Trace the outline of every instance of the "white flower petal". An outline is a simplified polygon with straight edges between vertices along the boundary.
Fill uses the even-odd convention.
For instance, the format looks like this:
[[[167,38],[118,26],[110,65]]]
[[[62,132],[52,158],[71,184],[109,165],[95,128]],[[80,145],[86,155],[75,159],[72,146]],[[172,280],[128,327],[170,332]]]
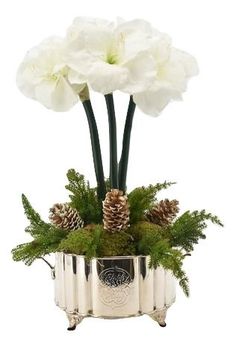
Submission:
[[[151,24],[146,21],[139,19],[135,19],[137,20],[133,20],[126,22],[121,22],[114,31],[114,35],[123,37],[125,49],[124,50],[124,60],[128,60],[138,54],[143,51],[147,51],[147,50],[151,51],[152,41],[155,40],[160,42],[163,41],[170,41],[168,35],[162,33],[154,29]]]
[[[47,107],[59,111],[65,111],[74,105],[78,99],[78,93],[87,83],[96,91],[105,94],[118,90],[134,95],[134,99],[138,106],[146,113],[156,115],[172,100],[181,98],[181,94],[186,90],[188,79],[197,74],[198,70],[197,64],[194,58],[188,54],[172,47],[170,37],[154,29],[148,22],[138,19],[130,21],[119,19],[114,23],[102,19],[77,17],[67,32],[66,39],[56,38],[47,39],[28,53],[18,70],[17,77],[17,84],[19,88],[25,95],[38,100]]]
[[[154,60],[148,52],[140,52],[136,57],[122,65],[127,68],[128,72],[128,77],[127,81],[125,85],[121,90],[132,95],[132,94],[141,92],[145,90],[155,81],[156,75],[156,68]]]
[[[79,27],[86,27],[84,28],[91,27],[109,27],[111,24],[111,22],[107,20],[101,18],[87,17],[83,17],[79,16],[75,18],[74,19],[72,25]]]
[[[133,19],[135,20],[127,21],[123,21],[119,20],[118,24],[115,30],[115,33],[121,33],[128,36],[133,35],[141,34],[146,37],[151,37],[153,33],[153,29],[150,23],[144,20],[140,19]]]
[[[35,87],[35,98],[46,107],[50,109],[53,109],[52,105],[52,101],[51,96],[55,89],[57,84],[57,81],[52,81],[54,80],[48,81],[50,80],[44,80]]]
[[[43,41],[42,43],[28,52],[24,60],[20,66],[17,73],[17,84],[20,90],[27,96],[37,100],[47,107],[56,111],[65,111],[69,109],[78,101],[78,97],[75,91],[79,91],[84,85],[79,84],[84,82],[77,77],[74,90],[67,80],[68,80],[68,74],[70,70],[66,62],[65,41],[62,39],[57,37],[53,37]]]
[[[197,74],[197,65],[195,59],[187,53],[172,48],[170,52],[170,56],[168,60],[162,64],[159,65],[157,69],[158,74],[157,75],[157,79],[159,83],[163,83],[168,84],[170,88],[178,90],[179,92],[183,92],[186,90],[187,86],[188,79],[196,74]]]
[[[182,64],[177,61],[171,62],[171,61],[162,66],[161,66],[158,72],[159,77],[158,80],[160,84],[163,84],[171,86],[170,87],[180,91],[180,92],[184,92],[186,89],[187,84],[187,80],[185,72],[185,70]]]
[[[39,45],[32,48],[25,56],[23,61],[20,65],[17,72],[16,82],[18,87],[24,95],[31,98],[35,98],[35,94],[34,87],[42,81],[47,74],[54,73],[54,69],[56,65],[60,61],[61,66],[65,64],[62,61],[62,55],[63,39],[56,37],[53,37],[43,40]]]
[[[144,92],[139,92],[134,95],[134,99],[140,109],[144,112],[151,115],[158,115],[171,100],[180,100],[182,97],[182,93],[186,90],[188,79],[198,73],[198,69],[196,61],[192,56],[184,52],[171,47],[171,42],[168,36],[161,34],[159,37],[155,36],[151,41],[150,51],[155,61],[155,67],[156,71],[155,82],[148,87]]]
[[[128,76],[128,70],[125,68],[118,65],[114,65],[110,64],[100,61],[98,61],[90,70],[88,75],[88,79],[89,83],[94,90],[103,94],[107,94],[111,93],[116,90],[121,90],[125,86]]]
[[[61,112],[66,111],[73,107],[78,101],[78,96],[73,89],[66,80],[62,77],[58,80],[56,87],[53,92],[51,98],[52,104],[52,108],[53,110]],[[83,87],[85,86],[81,86],[81,90]]]
[[[35,78],[34,76],[34,72],[31,66],[23,62],[19,67],[17,71],[16,80],[16,82],[17,86],[22,93],[27,97],[35,99],[35,94],[34,87],[35,83],[34,82]]]
[[[68,77],[71,82],[72,83],[73,83],[72,79],[76,78],[77,79],[78,78],[82,81],[86,81],[88,72],[93,65],[95,63],[99,60],[100,61],[101,60],[91,54],[90,54],[84,50],[76,52],[70,52],[67,54],[66,61],[67,65],[70,69],[68,73]],[[77,77],[76,76],[75,72],[76,74],[77,72]]]
[[[62,77],[55,81],[44,81],[37,85],[35,89],[36,99],[40,102],[46,107],[55,111],[59,112],[63,112],[68,110],[78,102],[78,97],[66,80]]]
[[[113,23],[101,19],[82,17],[77,17],[73,22],[72,26],[68,28],[66,38],[68,47],[72,50],[76,51],[85,49],[94,54],[100,54],[104,52],[110,44],[112,37],[112,31]]]
[[[152,31],[152,27],[148,22],[141,20],[134,20],[132,21],[124,22],[118,25],[114,32],[114,38],[118,43],[121,42],[120,47],[120,53],[123,62],[134,58],[138,54],[149,49],[150,45],[149,39],[150,39]]]
[[[37,48],[41,51],[43,49],[48,51],[48,49],[57,48],[57,51],[60,47],[62,50],[64,47],[65,42],[63,38],[58,36],[51,36],[41,41],[41,42],[36,48]]]
[[[145,113],[152,116],[158,116],[160,113],[167,105],[171,100],[181,100],[181,94],[177,91],[166,88],[161,88],[159,89],[154,89],[148,90],[142,93],[134,94],[134,101],[141,110]]]
[[[160,32],[158,36],[154,36],[150,41],[150,51],[153,57],[158,65],[161,64],[165,63],[169,58],[171,53],[171,38],[166,34],[160,34]]]
[[[184,67],[186,77],[189,78],[198,74],[199,72],[199,70],[197,62],[195,58],[191,55],[183,51],[173,48],[172,49],[172,59],[178,60],[183,66],[183,69]]]
[[[84,75],[84,74],[81,73],[73,69],[71,69],[68,71],[68,75],[67,77],[70,83],[73,84],[83,84],[87,82],[87,80]]]

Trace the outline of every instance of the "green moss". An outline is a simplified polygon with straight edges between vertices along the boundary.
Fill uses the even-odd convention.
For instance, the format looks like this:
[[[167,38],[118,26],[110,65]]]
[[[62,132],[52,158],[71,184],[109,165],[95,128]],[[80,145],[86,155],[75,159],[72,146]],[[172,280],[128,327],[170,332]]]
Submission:
[[[85,227],[87,228],[77,230],[69,233],[66,239],[62,240],[58,248],[58,251],[63,251],[61,252],[83,255],[87,256],[89,258],[96,257],[97,255],[97,250],[99,246],[101,231],[102,233],[102,227],[99,225],[92,225],[92,226]]]
[[[124,232],[111,233],[107,231],[104,230],[101,235],[99,251],[99,255],[100,257],[105,256],[111,256],[128,255],[132,255],[136,254],[136,249],[134,241],[132,237],[128,233]]]
[[[97,257],[135,254],[136,252],[135,244],[133,238],[128,234],[124,232],[114,233],[110,233],[103,229],[102,225],[88,225],[86,228],[75,231],[69,233],[66,239],[62,240],[58,248],[58,252],[59,251],[87,256],[88,258]]]
[[[132,226],[128,229],[128,233],[134,238],[135,242],[140,242],[143,238],[152,240],[152,242],[159,241],[162,237],[166,238],[168,236],[164,237],[166,230],[163,228],[155,224],[149,222],[143,221],[144,222],[139,222],[135,224],[131,225]]]

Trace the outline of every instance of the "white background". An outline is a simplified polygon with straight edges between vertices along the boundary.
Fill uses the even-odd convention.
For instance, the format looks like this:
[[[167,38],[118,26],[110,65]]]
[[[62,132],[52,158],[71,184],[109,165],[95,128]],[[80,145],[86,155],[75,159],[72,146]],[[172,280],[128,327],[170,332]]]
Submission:
[[[0,94],[1,117],[0,158],[1,239],[0,322],[0,338],[2,346],[71,346],[94,345],[98,346],[145,345],[172,346],[235,346],[235,299],[236,293],[235,280],[235,173],[236,62],[235,35],[236,29],[234,1],[155,0],[131,1],[27,0],[8,0],[0,4],[1,45]],[[39,104],[22,96],[15,86],[15,72],[26,51],[46,37],[55,34],[63,35],[73,18],[79,15],[96,16],[111,19],[119,16],[129,19],[140,17],[152,22],[158,29],[171,35],[175,46],[192,54],[198,59],[201,74],[192,80],[183,102],[170,104],[159,118],[152,118],[137,111],[134,122],[128,180],[128,188],[165,180],[175,180],[179,184],[160,196],[180,199],[182,210],[204,208],[220,216],[225,224],[225,229],[209,226],[207,240],[200,243],[192,257],[186,260],[185,268],[190,278],[191,297],[187,300],[179,289],[177,301],[168,313],[166,329],[162,329],[147,316],[114,321],[86,318],[75,332],[66,332],[67,322],[65,314],[53,305],[53,286],[48,268],[39,260],[29,268],[11,260],[10,251],[17,243],[28,241],[23,229],[27,224],[21,205],[20,195],[23,191],[45,219],[48,214],[48,208],[55,202],[67,201],[65,172],[73,166],[95,184],[87,124],[81,105],[76,106],[71,112],[60,114],[49,111]],[[97,93],[93,98],[100,132],[106,172],[108,174],[108,154],[107,121],[103,97]],[[119,134],[119,141],[126,111],[127,97],[115,93]]]

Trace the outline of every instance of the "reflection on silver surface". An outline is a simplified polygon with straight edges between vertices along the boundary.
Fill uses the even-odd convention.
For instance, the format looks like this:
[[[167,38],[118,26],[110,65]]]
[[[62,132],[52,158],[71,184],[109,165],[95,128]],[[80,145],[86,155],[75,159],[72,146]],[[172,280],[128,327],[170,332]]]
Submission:
[[[156,269],[150,269],[148,265],[150,258],[147,256],[122,256],[102,258],[97,258],[87,261],[84,256],[73,255],[61,253],[57,253],[55,267],[55,303],[69,314],[76,314],[81,317],[90,316],[108,318],[118,318],[146,314],[153,315],[153,313],[164,311],[175,301],[175,280],[169,271],[167,271],[160,267]]]

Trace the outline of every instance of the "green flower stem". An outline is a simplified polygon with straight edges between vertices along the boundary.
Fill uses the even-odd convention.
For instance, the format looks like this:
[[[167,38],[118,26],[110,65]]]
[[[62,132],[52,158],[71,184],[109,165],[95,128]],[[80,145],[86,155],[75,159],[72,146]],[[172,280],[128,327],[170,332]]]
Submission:
[[[108,115],[109,129],[110,154],[110,180],[111,188],[118,188],[118,172],[117,151],[117,140],[116,121],[114,105],[113,96],[112,94],[106,94],[105,97],[107,108]]]
[[[130,99],[127,114],[126,120],[123,137],[123,144],[121,158],[119,164],[119,189],[123,191],[124,193],[126,190],[126,183],[128,164],[129,157],[130,143],[131,133],[133,121],[134,114],[136,106],[136,105],[133,100],[133,96],[130,96]]]
[[[97,126],[92,107],[90,100],[89,99],[82,102],[87,117],[90,133],[92,149],[93,158],[96,177],[97,182],[97,186],[98,198],[103,201],[105,198],[106,193],[106,189],[104,175],[101,151],[99,137]]]

